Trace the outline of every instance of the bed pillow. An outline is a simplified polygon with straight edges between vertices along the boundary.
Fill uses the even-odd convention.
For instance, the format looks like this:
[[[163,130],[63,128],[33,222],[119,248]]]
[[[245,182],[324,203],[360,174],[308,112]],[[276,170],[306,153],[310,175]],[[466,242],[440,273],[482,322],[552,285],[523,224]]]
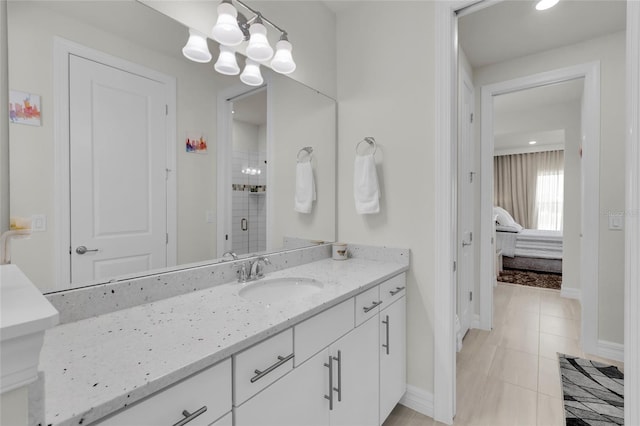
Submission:
[[[504,209],[495,205],[493,209],[493,214],[495,218],[497,225],[505,227],[509,227],[512,229],[505,232],[519,232],[524,228],[519,224],[517,223],[509,213]],[[500,230],[497,227],[496,230]]]
[[[514,225],[496,225],[496,231],[503,232],[508,232],[517,233],[522,232],[523,228],[520,224],[516,223],[512,224]]]

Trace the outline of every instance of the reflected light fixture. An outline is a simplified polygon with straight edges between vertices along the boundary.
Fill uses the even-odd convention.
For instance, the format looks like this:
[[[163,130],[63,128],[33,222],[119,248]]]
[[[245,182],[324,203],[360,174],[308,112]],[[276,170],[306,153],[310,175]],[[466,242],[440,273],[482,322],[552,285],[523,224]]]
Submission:
[[[534,140],[530,140],[532,141],[529,141],[530,146],[531,145],[534,145],[538,142]]]
[[[244,70],[240,76],[240,80],[244,83],[251,86],[260,86],[264,81],[260,71],[260,64],[256,62],[247,57]]]
[[[539,0],[536,4],[535,8],[540,11],[549,9],[555,6],[559,1],[560,0]]]
[[[249,41],[246,50],[247,58],[244,71],[240,74],[240,78],[246,85],[263,85],[263,79],[260,72],[260,65],[270,63],[272,70],[282,74],[290,74],[297,68],[292,55],[292,46],[288,39],[287,32],[262,15],[259,11],[255,10],[240,0],[223,0],[217,7],[218,18],[211,32],[211,37],[220,44],[220,54],[214,66],[215,70],[222,74],[229,75],[236,75],[240,73],[235,54],[235,47],[240,45],[244,41]],[[183,50],[184,56],[193,61],[202,63],[211,61],[211,55],[208,50],[206,36],[195,30],[189,29],[189,40]],[[275,53],[268,40],[266,23],[280,33],[280,38],[276,45]],[[233,4],[241,6],[254,16],[248,19]]]
[[[186,45],[183,47],[182,51],[184,56],[193,61],[201,63],[206,63],[212,60],[212,56],[208,49],[207,40],[205,35],[193,29],[189,29],[189,38]]]

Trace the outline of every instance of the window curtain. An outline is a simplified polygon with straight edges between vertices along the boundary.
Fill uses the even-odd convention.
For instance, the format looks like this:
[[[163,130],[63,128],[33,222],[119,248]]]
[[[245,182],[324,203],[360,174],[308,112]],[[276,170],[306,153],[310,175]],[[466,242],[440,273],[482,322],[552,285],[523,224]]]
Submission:
[[[494,157],[494,205],[499,206],[510,212],[516,221],[526,228],[533,229],[547,229],[562,230],[564,151],[554,151],[507,155]]]

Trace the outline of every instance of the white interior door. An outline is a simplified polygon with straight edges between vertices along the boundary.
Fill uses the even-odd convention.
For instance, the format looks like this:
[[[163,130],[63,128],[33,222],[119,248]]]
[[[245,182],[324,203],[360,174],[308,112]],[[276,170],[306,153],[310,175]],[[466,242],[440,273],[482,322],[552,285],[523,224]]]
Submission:
[[[458,262],[459,266],[457,276],[458,288],[457,307],[460,324],[460,340],[465,335],[471,325],[473,308],[472,299],[474,268],[473,243],[474,203],[474,196],[473,183],[475,175],[473,171],[473,127],[474,93],[473,85],[466,73],[461,72],[459,88],[460,98],[459,109],[458,187]]]
[[[122,275],[167,266],[167,155],[166,126],[167,108],[163,83],[74,55],[69,55],[70,147],[70,200],[71,282],[76,283]]]

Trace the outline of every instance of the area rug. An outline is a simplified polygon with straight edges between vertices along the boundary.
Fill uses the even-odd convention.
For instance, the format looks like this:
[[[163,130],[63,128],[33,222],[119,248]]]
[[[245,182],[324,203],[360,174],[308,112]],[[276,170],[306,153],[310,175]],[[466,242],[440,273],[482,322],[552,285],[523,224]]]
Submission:
[[[596,425],[600,426],[611,425],[624,425],[624,374],[616,367],[577,357],[562,354],[558,353],[564,400],[566,426],[583,425]]]
[[[562,275],[560,274],[545,273],[519,270],[503,270],[496,279],[501,282],[551,289],[560,289],[562,282]]]

